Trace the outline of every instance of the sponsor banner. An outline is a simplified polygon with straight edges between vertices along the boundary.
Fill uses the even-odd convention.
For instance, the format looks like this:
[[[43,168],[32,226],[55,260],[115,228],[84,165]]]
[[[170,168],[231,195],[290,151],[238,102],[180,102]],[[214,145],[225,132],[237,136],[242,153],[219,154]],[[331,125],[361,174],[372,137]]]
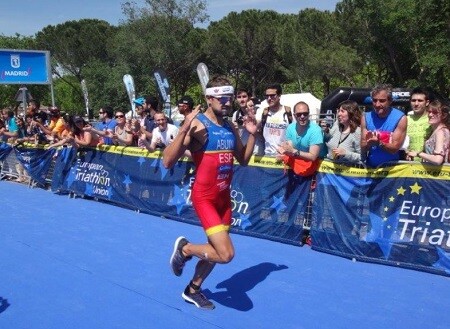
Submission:
[[[158,88],[159,94],[163,102],[167,102],[169,99],[170,86],[167,77],[166,73],[162,70],[161,69],[157,69],[154,73],[155,80],[157,84]]]
[[[381,178],[388,177],[392,178],[397,177],[408,177],[423,178],[445,180],[450,180],[450,170],[446,170],[446,167],[425,165],[420,163],[402,163],[390,166],[375,169],[369,168],[365,169],[353,167],[349,167],[341,164],[334,163],[328,160],[323,160],[319,169],[319,172],[325,173],[338,174],[343,176],[356,177],[362,177]]]
[[[191,188],[194,181],[194,164],[188,161],[180,161],[170,170],[163,167],[161,153],[157,152],[150,154],[135,148],[131,149],[127,148],[114,147],[107,152],[102,149],[80,149],[76,158],[69,147],[58,156],[63,159],[56,162],[52,187],[54,191],[74,193],[108,201],[142,211],[167,217],[189,223],[200,224],[191,203]],[[233,215],[232,232],[245,234],[298,245],[301,239],[303,223],[305,218],[311,180],[297,177],[279,170],[255,167],[244,167],[236,166],[231,189]]]
[[[50,54],[48,51],[26,50],[0,49],[0,84],[51,84],[52,80],[51,75],[50,58]]]
[[[7,157],[11,151],[12,149],[12,147],[8,144],[5,142],[0,142],[0,161],[4,161]]]
[[[450,186],[448,182],[449,167],[425,166],[421,164],[412,164],[408,165],[398,165],[393,168],[384,168],[377,173],[381,176],[368,174],[364,176],[329,172],[322,166],[321,171],[317,176],[316,200],[313,204],[312,226],[311,230],[314,249],[346,257],[427,271],[441,274],[450,275]],[[349,171],[354,172],[356,168],[349,168]]]
[[[53,160],[53,157],[56,151],[55,149],[47,149],[37,148],[22,146],[14,147],[15,153],[18,160],[22,165],[30,177],[35,181],[43,185],[45,184],[47,176]]]

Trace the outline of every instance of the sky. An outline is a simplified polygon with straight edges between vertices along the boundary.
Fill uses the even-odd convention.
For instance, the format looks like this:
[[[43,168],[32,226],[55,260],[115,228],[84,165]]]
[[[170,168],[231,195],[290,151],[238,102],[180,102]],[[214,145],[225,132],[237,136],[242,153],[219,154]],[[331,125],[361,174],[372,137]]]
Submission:
[[[49,25],[56,25],[71,20],[77,20],[85,18],[94,18],[104,20],[113,25],[119,25],[125,18],[122,12],[121,5],[127,0],[28,0],[14,1],[2,0],[0,12],[0,34],[7,36],[13,36],[17,33],[24,36],[33,36],[45,27]],[[297,13],[301,10],[307,8],[315,8],[319,10],[327,10],[334,11],[337,1],[331,0],[221,0],[207,0],[207,10],[210,17],[210,21],[218,21],[232,11],[239,12],[250,9],[269,10],[274,10],[280,13]],[[145,0],[134,0],[140,7],[144,6]]]

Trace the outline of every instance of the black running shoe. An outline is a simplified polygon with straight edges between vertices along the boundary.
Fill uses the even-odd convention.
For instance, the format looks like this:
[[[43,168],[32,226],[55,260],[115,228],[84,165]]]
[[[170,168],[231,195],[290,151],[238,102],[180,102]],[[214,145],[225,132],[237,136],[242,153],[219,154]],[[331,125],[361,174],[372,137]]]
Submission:
[[[193,257],[185,257],[182,252],[182,248],[188,243],[188,241],[185,237],[181,236],[179,237],[178,237],[174,244],[173,252],[170,259],[170,263],[173,273],[177,276],[181,276],[183,269],[185,265],[186,261],[190,260]]]
[[[201,309],[209,310],[213,310],[216,306],[209,300],[206,297],[201,291],[201,290],[196,291],[193,293],[190,292],[189,285],[188,285],[182,294],[183,299],[187,302],[193,304],[197,307]]]

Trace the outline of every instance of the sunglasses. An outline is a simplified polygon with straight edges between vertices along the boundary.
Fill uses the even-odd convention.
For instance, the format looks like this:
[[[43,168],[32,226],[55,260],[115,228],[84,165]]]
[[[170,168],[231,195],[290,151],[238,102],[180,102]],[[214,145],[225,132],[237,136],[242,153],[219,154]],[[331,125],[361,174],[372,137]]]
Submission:
[[[106,112],[100,111],[99,114],[104,114]]]
[[[270,99],[276,98],[278,95],[279,94],[265,94],[265,98]]]
[[[218,100],[221,104],[222,105],[224,105],[229,102],[232,102],[233,98],[233,96],[219,96],[221,97],[211,96],[214,98]]]
[[[116,115],[115,118],[124,118],[124,115]]]
[[[309,112],[297,112],[299,113],[295,113],[295,116],[298,118],[307,117],[309,116]]]

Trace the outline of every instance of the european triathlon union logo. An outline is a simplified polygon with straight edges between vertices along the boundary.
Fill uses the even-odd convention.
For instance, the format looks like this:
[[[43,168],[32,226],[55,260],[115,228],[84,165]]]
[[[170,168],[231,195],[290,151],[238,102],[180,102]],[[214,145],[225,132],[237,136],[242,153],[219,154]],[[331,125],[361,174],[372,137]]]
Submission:
[[[12,54],[10,60],[11,60],[11,64],[12,68],[15,68],[16,69],[20,67],[20,55],[16,54]]]

